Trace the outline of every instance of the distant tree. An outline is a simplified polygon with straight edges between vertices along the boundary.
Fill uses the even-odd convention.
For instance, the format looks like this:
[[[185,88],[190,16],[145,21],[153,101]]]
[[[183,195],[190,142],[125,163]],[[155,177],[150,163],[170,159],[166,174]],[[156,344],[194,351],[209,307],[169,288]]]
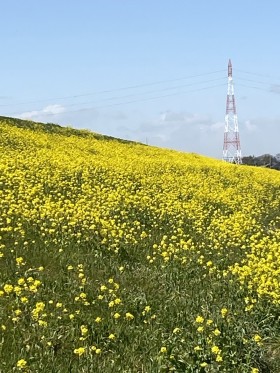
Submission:
[[[256,165],[255,161],[255,157],[253,156],[246,156],[242,158],[242,163],[248,165]]]
[[[275,156],[274,156],[270,154],[264,154],[259,156],[254,156],[248,155],[250,156],[244,156],[242,159],[242,163],[245,165],[255,166],[271,168],[273,169],[280,170],[280,153]]]

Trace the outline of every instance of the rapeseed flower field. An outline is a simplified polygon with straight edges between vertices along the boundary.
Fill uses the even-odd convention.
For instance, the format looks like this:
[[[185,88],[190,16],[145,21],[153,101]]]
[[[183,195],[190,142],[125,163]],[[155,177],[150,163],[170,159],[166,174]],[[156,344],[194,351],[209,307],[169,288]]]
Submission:
[[[249,373],[280,372],[280,173],[273,170],[233,165],[194,154],[187,154],[114,139],[85,131],[79,131],[50,124],[42,124],[0,117],[0,372],[80,372],[152,372],[234,372]]]

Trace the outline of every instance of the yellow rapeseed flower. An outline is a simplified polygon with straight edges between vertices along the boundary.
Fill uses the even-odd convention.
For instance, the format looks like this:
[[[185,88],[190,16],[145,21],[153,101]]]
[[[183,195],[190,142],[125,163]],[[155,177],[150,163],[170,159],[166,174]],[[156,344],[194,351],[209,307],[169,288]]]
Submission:
[[[88,333],[88,329],[85,325],[81,325],[80,329],[82,336],[84,336]]]
[[[3,288],[5,293],[10,294],[13,290],[13,285],[9,284],[5,284]]]
[[[23,359],[21,359],[19,360],[18,361],[16,365],[18,367],[16,368],[23,369],[27,368],[27,361]]]
[[[215,345],[215,346],[212,347],[211,350],[214,354],[219,354],[220,352],[220,351],[219,347]]]
[[[87,350],[83,347],[79,347],[79,348],[74,349],[74,354],[79,355],[77,356],[82,356],[86,351]]]
[[[23,257],[17,257],[16,260],[16,262],[18,266],[26,264],[24,262],[24,261]]]
[[[213,333],[215,336],[219,336],[221,334],[220,330],[216,328],[213,332]]]
[[[204,322],[204,318],[201,316],[197,316],[195,321],[197,322],[195,323],[203,323]]]
[[[228,312],[228,309],[226,308],[222,308],[221,310],[221,314],[223,318],[225,318]]]
[[[253,337],[253,340],[259,345],[263,344],[262,343],[262,337],[257,334]]]
[[[131,313],[127,312],[125,315],[125,316],[127,320],[131,320],[135,318],[134,317]]]

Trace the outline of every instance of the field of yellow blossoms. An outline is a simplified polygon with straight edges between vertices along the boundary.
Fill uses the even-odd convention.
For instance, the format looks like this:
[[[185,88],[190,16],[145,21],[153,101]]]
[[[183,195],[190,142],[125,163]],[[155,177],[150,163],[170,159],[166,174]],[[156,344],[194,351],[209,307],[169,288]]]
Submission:
[[[186,154],[114,139],[85,131],[79,131],[50,124],[46,125],[0,117],[0,372],[92,373],[225,372],[241,373],[280,372],[280,173],[272,170],[232,165],[194,154]]]

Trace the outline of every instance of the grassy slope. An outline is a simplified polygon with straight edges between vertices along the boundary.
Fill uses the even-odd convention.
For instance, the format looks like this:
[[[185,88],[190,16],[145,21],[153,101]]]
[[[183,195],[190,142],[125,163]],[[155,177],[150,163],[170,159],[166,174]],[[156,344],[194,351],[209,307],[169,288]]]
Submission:
[[[276,259],[279,242],[279,173],[247,167],[238,167],[192,154],[185,154],[156,148],[50,124],[46,125],[9,118],[0,118],[1,174],[0,178],[2,251],[0,285],[4,290],[1,298],[0,321],[4,326],[2,333],[0,371],[11,372],[19,359],[26,359],[31,372],[155,372],[173,370],[179,372],[251,372],[254,367],[264,372],[276,372],[279,367],[279,284]],[[5,284],[16,286],[20,279],[25,280],[16,291],[5,291]],[[42,282],[30,290],[31,278]],[[80,347],[86,351],[79,357],[73,351]],[[197,315],[205,318],[202,323],[196,322]],[[212,352],[214,345],[220,349],[221,353]],[[89,331],[82,336],[81,325]],[[91,345],[102,350],[97,355]],[[44,302],[43,311],[35,305]],[[120,298],[121,304],[110,304]],[[131,321],[127,313],[134,315]],[[116,339],[108,338],[111,333]]]
[[[117,141],[121,143],[134,143],[131,141],[125,140],[104,135],[99,134],[86,130],[79,130],[71,127],[67,127],[61,126],[57,124],[51,123],[47,123],[47,124],[15,118],[7,117],[0,116],[0,122],[13,126],[20,128],[32,130],[37,131],[41,131],[45,133],[52,134],[57,134],[65,136],[74,136],[86,138],[93,138],[98,140]]]

